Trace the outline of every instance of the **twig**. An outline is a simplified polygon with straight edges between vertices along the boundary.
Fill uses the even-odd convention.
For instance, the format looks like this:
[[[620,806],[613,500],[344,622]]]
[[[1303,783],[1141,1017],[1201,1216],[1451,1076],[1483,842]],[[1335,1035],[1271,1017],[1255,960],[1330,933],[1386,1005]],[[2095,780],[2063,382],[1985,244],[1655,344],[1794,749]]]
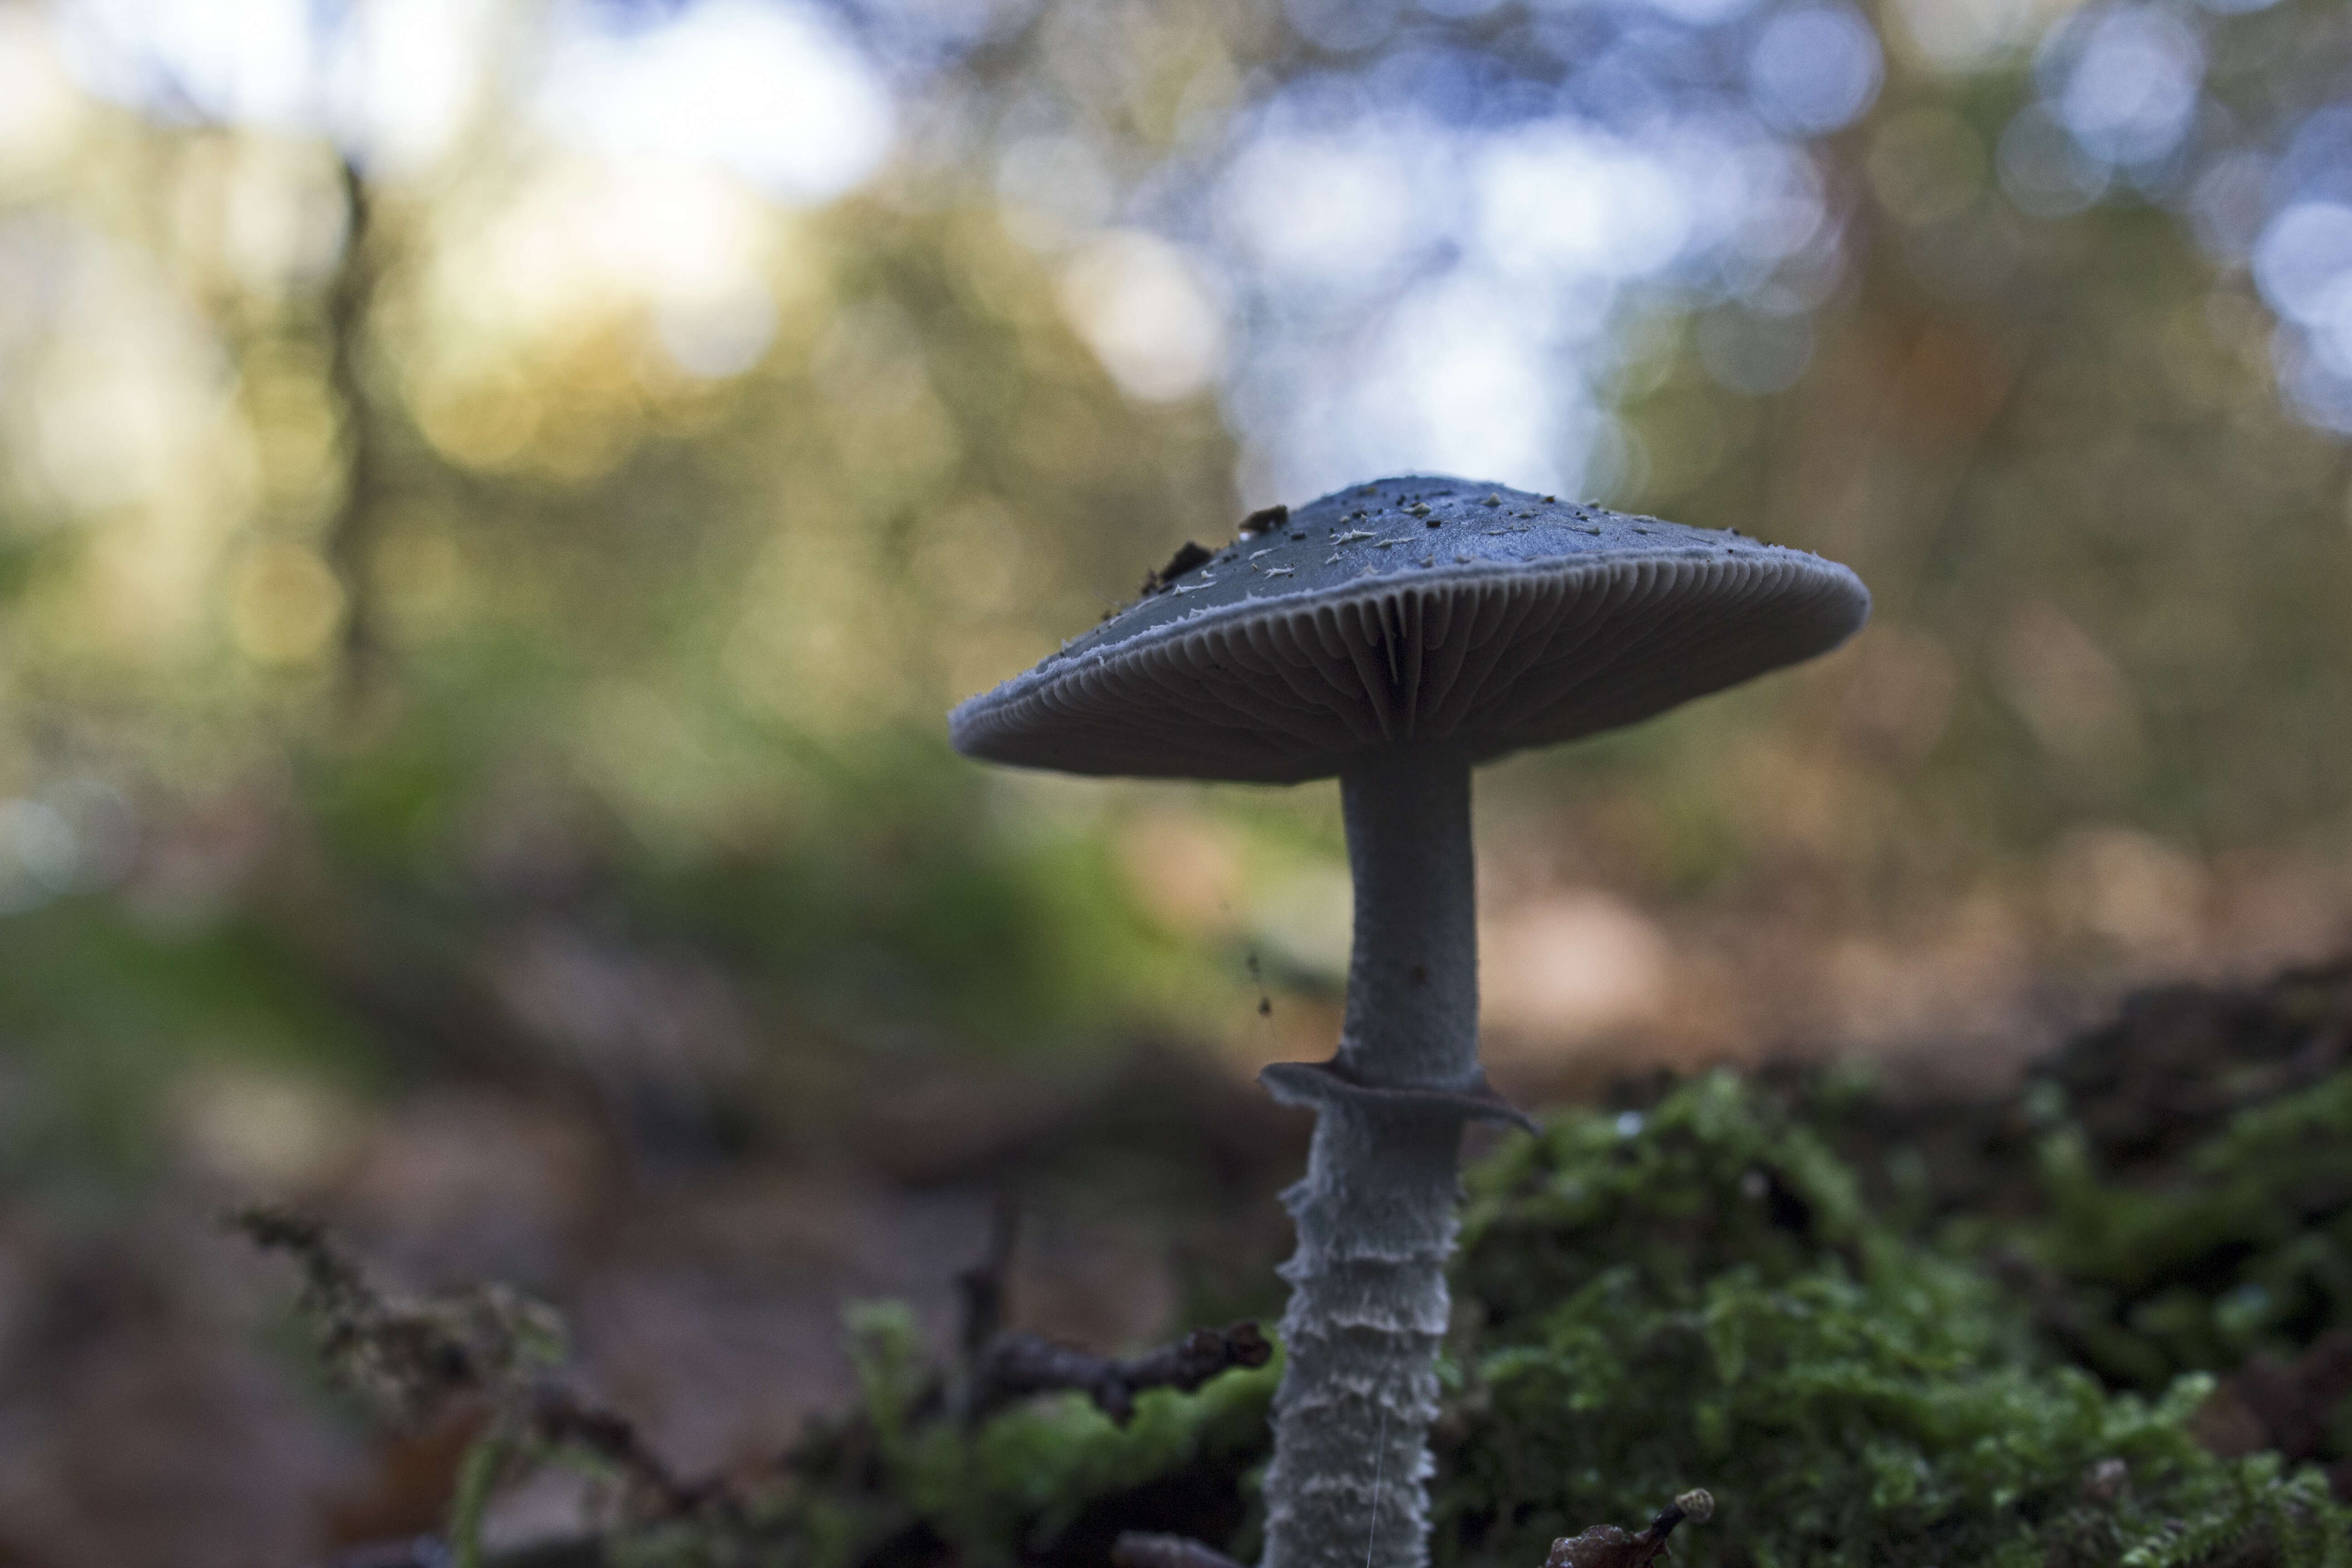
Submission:
[[[229,1216],[229,1225],[266,1249],[293,1255],[304,1271],[299,1310],[313,1321],[329,1375],[408,1421],[425,1420],[448,1399],[471,1394],[488,1399],[496,1415],[470,1458],[456,1515],[461,1527],[478,1510],[509,1459],[518,1451],[567,1449],[591,1455],[614,1468],[651,1518],[672,1518],[728,1499],[719,1482],[682,1483],[645,1447],[629,1420],[541,1374],[560,1356],[561,1329],[550,1310],[498,1287],[415,1301],[387,1297],[375,1289],[336,1239],[319,1222],[278,1210],[254,1206]],[[454,1531],[461,1559],[468,1532]]]
[[[989,1347],[975,1373],[971,1408],[975,1418],[1013,1399],[1049,1391],[1084,1392],[1113,1422],[1124,1426],[1133,1415],[1135,1394],[1149,1388],[1168,1387],[1189,1393],[1229,1368],[1264,1366],[1273,1350],[1255,1321],[1242,1321],[1221,1329],[1198,1329],[1171,1343],[1130,1359],[1106,1358],[1025,1333],[1003,1336]]]
[[[545,1310],[505,1292],[486,1291],[427,1301],[405,1301],[386,1297],[371,1285],[341,1245],[318,1222],[285,1211],[256,1206],[228,1215],[227,1224],[266,1250],[288,1253],[300,1265],[304,1279],[298,1309],[313,1325],[321,1359],[331,1377],[404,1421],[418,1421],[456,1394],[490,1389],[561,1334]]]
[[[961,1309],[958,1347],[964,1406],[969,1414],[971,1392],[978,1387],[989,1349],[998,1337],[1003,1322],[1011,1267],[1018,1244],[1019,1204],[1009,1191],[1000,1192],[992,1211],[987,1249],[980,1261],[955,1276]]]
[[[673,1517],[690,1512],[709,1503],[728,1501],[722,1484],[714,1478],[693,1483],[681,1482],[643,1443],[631,1422],[615,1413],[581,1399],[574,1392],[553,1384],[542,1383],[533,1389],[530,1428],[538,1441],[550,1447],[573,1447],[606,1461],[651,1499],[655,1517]]]

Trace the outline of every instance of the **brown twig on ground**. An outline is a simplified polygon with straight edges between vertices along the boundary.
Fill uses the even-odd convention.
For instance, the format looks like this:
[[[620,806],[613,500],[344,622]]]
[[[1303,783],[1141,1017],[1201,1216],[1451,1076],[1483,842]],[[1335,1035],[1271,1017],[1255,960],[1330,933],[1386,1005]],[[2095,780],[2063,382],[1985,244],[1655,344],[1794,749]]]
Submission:
[[[1110,1554],[1114,1568],[1243,1568],[1236,1561],[1192,1538],[1171,1534],[1124,1531],[1117,1537]]]
[[[1019,1204],[1009,1191],[1001,1191],[992,1207],[987,1249],[982,1259],[955,1277],[961,1309],[957,1370],[965,1392],[964,1408],[971,1409],[971,1392],[978,1387],[989,1349],[1002,1332],[1012,1264],[1018,1242]]]
[[[633,1486],[646,1495],[655,1517],[677,1517],[709,1503],[727,1501],[722,1484],[714,1478],[696,1483],[682,1483],[646,1447],[630,1422],[614,1412],[583,1401],[572,1392],[549,1383],[534,1386],[530,1414],[533,1437],[550,1447],[572,1447],[595,1456],[614,1467]]]
[[[1635,1535],[1615,1526],[1595,1526],[1577,1535],[1555,1540],[1543,1568],[1647,1568],[1667,1552],[1667,1537],[1684,1519],[1701,1524],[1713,1515],[1712,1495],[1701,1488],[1684,1492],[1657,1514],[1648,1528]]]
[[[512,1441],[589,1454],[611,1466],[647,1516],[668,1519],[726,1499],[719,1482],[682,1483],[646,1447],[629,1420],[541,1374],[560,1354],[562,1330],[551,1310],[497,1286],[415,1301],[388,1297],[378,1290],[324,1226],[306,1217],[257,1205],[229,1215],[228,1225],[268,1250],[289,1253],[302,1268],[304,1281],[299,1309],[316,1328],[320,1355],[330,1376],[407,1423],[425,1420],[454,1398],[486,1399]]]
[[[1015,1399],[1044,1393],[1081,1391],[1119,1426],[1132,1418],[1134,1395],[1147,1388],[1168,1387],[1189,1393],[1228,1368],[1263,1366],[1273,1350],[1254,1321],[1239,1321],[1222,1329],[1200,1329],[1136,1358],[1106,1358],[1028,1333],[1003,1334],[1010,1275],[1018,1238],[1018,1200],[1002,1193],[992,1213],[987,1250],[980,1261],[956,1277],[961,1306],[954,1406],[966,1422],[975,1422]]]
[[[228,1216],[227,1224],[266,1250],[287,1253],[299,1264],[304,1279],[298,1310],[313,1325],[322,1363],[331,1378],[404,1422],[420,1421],[451,1396],[483,1390],[529,1357],[537,1341],[559,1333],[542,1310],[504,1292],[486,1292],[427,1302],[395,1300],[374,1289],[340,1243],[319,1222],[279,1210],[255,1205]]]
[[[1263,1367],[1272,1356],[1272,1346],[1254,1321],[1243,1321],[1220,1329],[1198,1329],[1176,1342],[1131,1359],[1106,1358],[1025,1333],[1001,1336],[989,1347],[975,1373],[971,1409],[975,1418],[1015,1398],[1048,1392],[1082,1391],[1114,1422],[1123,1426],[1132,1417],[1137,1393],[1160,1386],[1190,1393],[1230,1367]]]

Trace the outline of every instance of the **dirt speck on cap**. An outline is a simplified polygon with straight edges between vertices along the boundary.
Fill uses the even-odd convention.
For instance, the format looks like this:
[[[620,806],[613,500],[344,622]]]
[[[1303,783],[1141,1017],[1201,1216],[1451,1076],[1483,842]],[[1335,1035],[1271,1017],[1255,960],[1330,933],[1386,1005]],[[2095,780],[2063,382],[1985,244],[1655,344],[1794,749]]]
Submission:
[[[1139,592],[1147,595],[1161,591],[1179,578],[1212,559],[1214,553],[1196,542],[1188,541],[1179,548],[1165,565],[1155,572],[1148,573]]]
[[[1241,522],[1238,532],[1241,537],[1247,538],[1273,531],[1282,526],[1287,521],[1289,511],[1287,505],[1279,503],[1253,511]]]

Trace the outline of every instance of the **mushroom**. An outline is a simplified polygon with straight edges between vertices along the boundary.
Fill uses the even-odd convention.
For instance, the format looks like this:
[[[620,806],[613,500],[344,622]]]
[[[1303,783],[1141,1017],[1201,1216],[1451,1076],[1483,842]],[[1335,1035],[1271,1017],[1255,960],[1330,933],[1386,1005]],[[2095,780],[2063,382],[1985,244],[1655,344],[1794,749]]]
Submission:
[[[1533,1125],[1489,1088],[1479,1062],[1470,771],[1481,761],[1613,728],[1833,647],[1863,626],[1869,595],[1851,570],[1807,552],[1493,485],[1422,475],[1349,487],[1150,581],[1144,597],[1024,673],[955,708],[949,722],[958,750],[989,761],[1071,773],[1286,784],[1338,776],[1354,884],[1354,931],[1342,1037],[1330,1061],[1268,1066],[1260,1080],[1277,1100],[1318,1112],[1307,1175],[1283,1195],[1297,1226],[1297,1251],[1281,1271],[1294,1290],[1281,1328],[1288,1359],[1275,1404],[1276,1455],[1266,1477],[1265,1568],[1344,1568],[1373,1543],[1376,1568],[1416,1568],[1427,1560],[1427,1431],[1437,1406],[1436,1352],[1449,1316],[1444,1266],[1454,1238],[1460,1131],[1473,1118]]]

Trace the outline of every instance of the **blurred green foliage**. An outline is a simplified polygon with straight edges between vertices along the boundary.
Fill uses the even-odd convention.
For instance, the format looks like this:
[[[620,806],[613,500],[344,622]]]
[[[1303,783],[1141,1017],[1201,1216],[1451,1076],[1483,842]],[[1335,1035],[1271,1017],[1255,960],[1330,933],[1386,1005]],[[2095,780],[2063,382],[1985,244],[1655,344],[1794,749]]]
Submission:
[[[2290,1352],[2326,1330],[2352,1326],[2352,1274],[2341,1195],[2352,1179],[2344,1152],[2352,1125],[2352,1083],[2339,1076],[2244,1116],[2198,1151],[2180,1179],[2154,1191],[2103,1178],[2076,1131],[2053,1131],[2042,1148],[2044,1182],[2053,1200],[2053,1215],[2035,1249],[2102,1298],[2082,1330],[2103,1373],[2143,1384],[2189,1368],[2231,1366],[2256,1352]],[[2129,1302],[2120,1323],[2107,1319]]]
[[[389,1058],[302,960],[259,922],[238,920],[189,933],[145,929],[101,900],[74,898],[21,922],[0,952],[0,1027],[9,1039],[9,1071],[0,1075],[0,1184],[23,1194],[55,1185],[75,1198],[101,1197],[169,1173],[171,1151],[155,1138],[162,1096],[190,1072],[235,1064],[304,1076],[328,1075],[363,1091],[383,1082]]]
[[[2116,1067],[2130,1052],[2075,1047],[2028,1095],[2034,1205],[2030,1226],[2002,1228],[1980,1217],[1955,1224],[1955,1245],[2006,1247],[2040,1283],[2043,1330],[2110,1384],[2152,1390],[2188,1372],[2225,1370],[2255,1360],[2284,1367],[2352,1331],[2352,1079],[2336,1053],[2347,1007],[2341,969],[2286,975],[2268,989],[2266,1026],[2243,1031],[2252,1048],[2224,1049],[2192,1027],[2179,1032],[2166,1088]],[[2154,1136],[2144,1123],[2101,1114],[2116,1076],[2189,1123]],[[2352,1455],[2352,1436],[2330,1411],[2312,1452],[2331,1463]]]

